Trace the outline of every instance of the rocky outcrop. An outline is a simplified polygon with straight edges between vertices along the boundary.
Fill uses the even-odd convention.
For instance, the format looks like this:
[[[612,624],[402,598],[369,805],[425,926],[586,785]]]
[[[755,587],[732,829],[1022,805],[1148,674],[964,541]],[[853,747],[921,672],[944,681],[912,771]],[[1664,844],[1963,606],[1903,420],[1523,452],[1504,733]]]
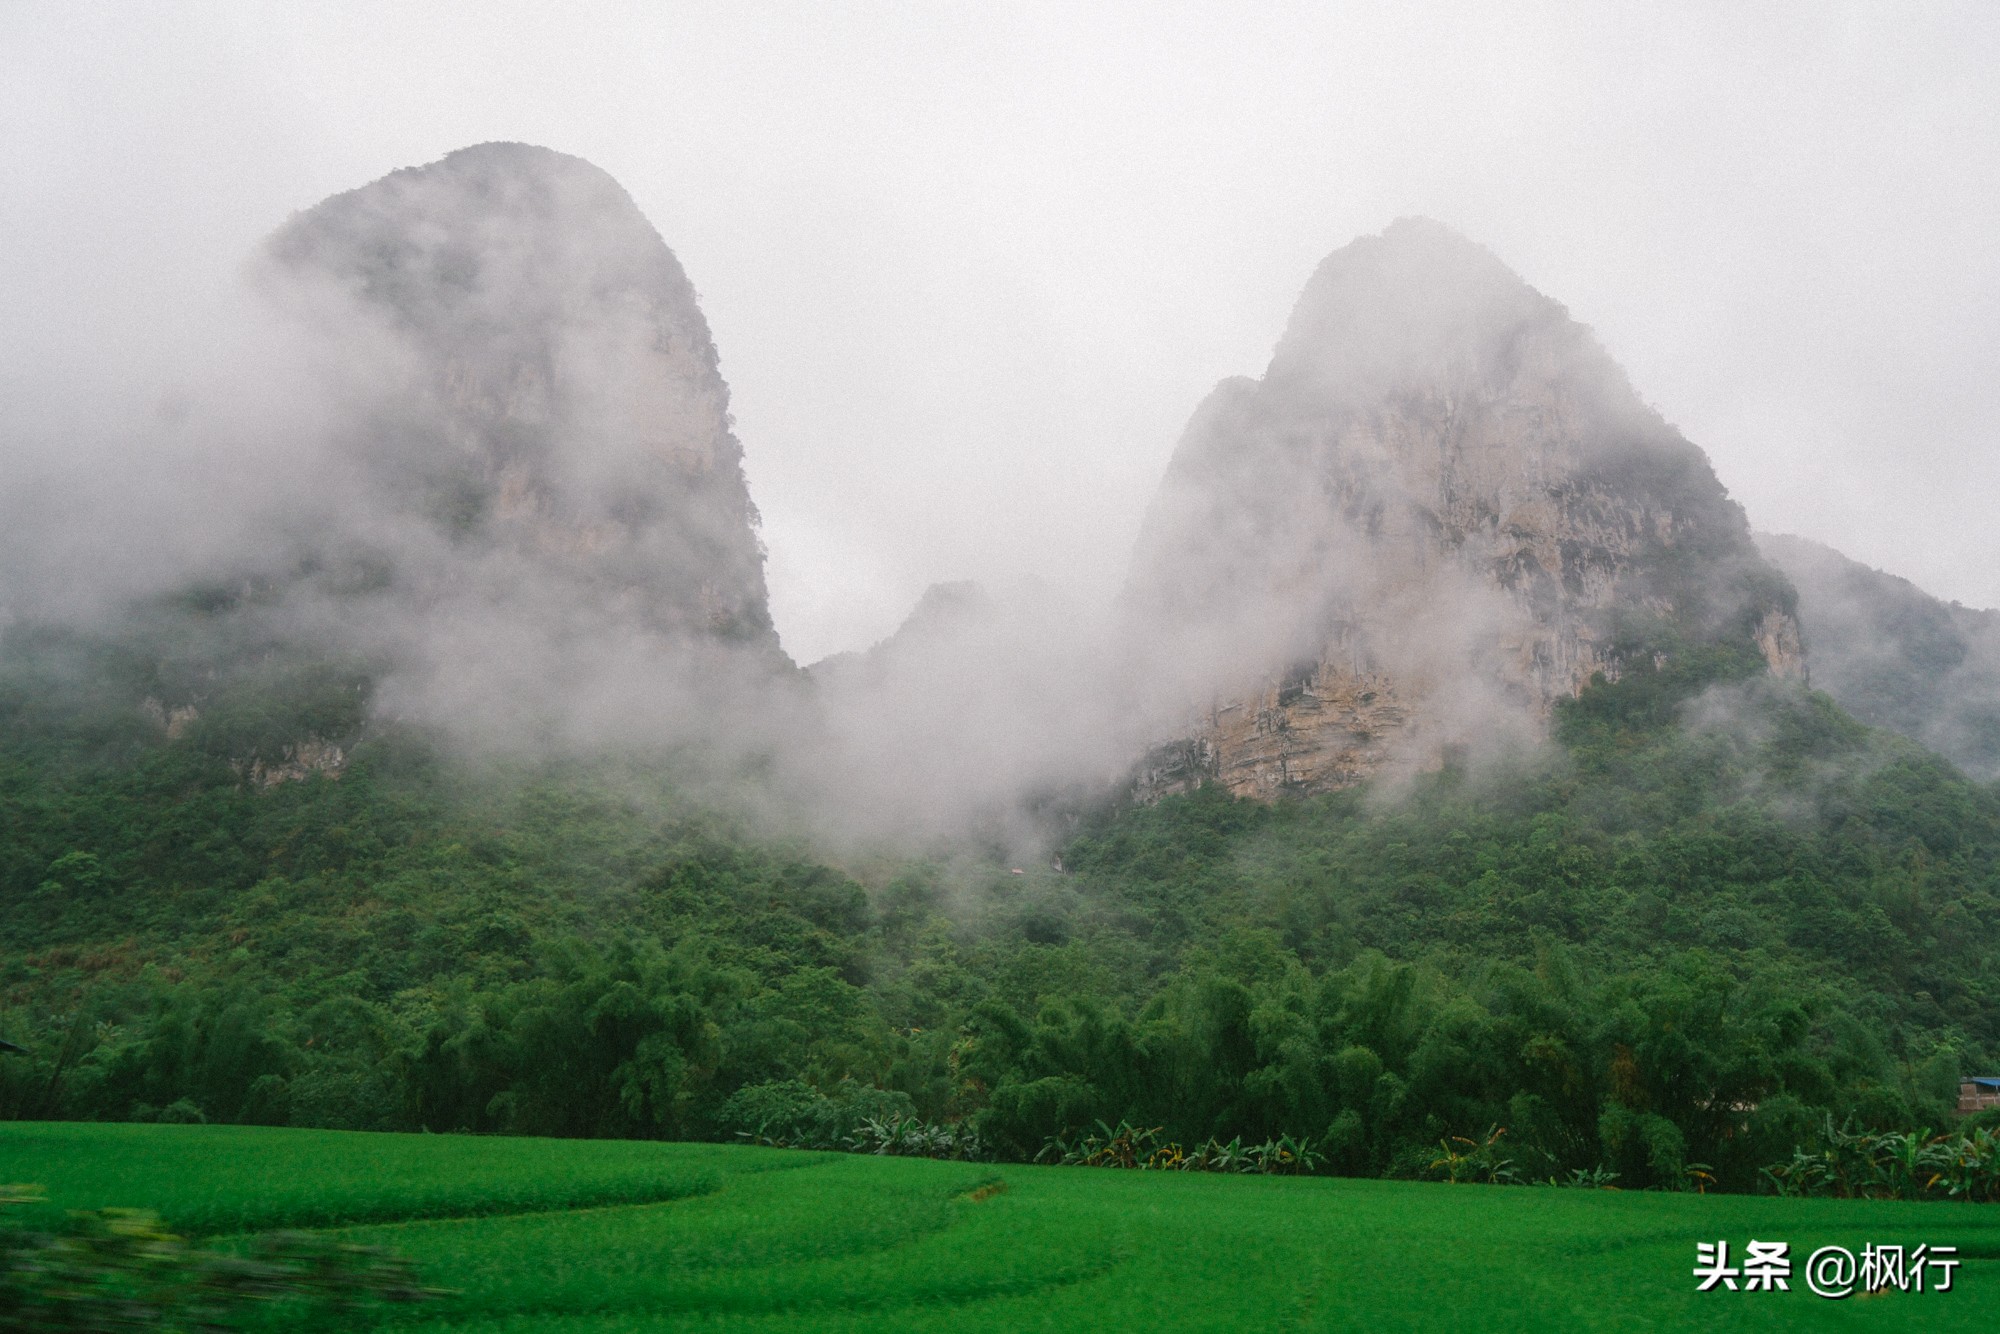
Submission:
[[[140,712],[156,726],[167,740],[177,740],[184,736],[192,725],[200,719],[200,709],[194,704],[182,704],[169,708],[156,697],[146,696],[141,701]]]
[[[257,788],[266,789],[288,782],[300,781],[318,775],[337,780],[347,767],[348,757],[345,748],[317,737],[309,737],[284,747],[279,758],[273,761],[256,758],[232,761],[232,767]]]
[[[1702,453],[1644,404],[1588,331],[1485,251],[1432,221],[1406,220],[1329,256],[1307,286],[1263,379],[1225,381],[1194,415],[1146,520],[1126,594],[1126,615],[1144,672],[1182,719],[1142,768],[1140,792],[1154,794],[1210,780],[1252,797],[1344,786],[1396,764],[1434,764],[1454,750],[1544,728],[1553,705],[1601,674],[1614,679],[1636,661],[1656,663],[1695,644],[1729,644],[1787,676],[1804,673],[1791,589],[1757,554],[1741,509],[1728,498]]]
[[[579,158],[518,143],[473,146],[327,200],[295,218],[270,241],[263,283],[295,321],[320,335],[336,386],[335,444],[361,475],[367,510],[400,516],[417,530],[347,534],[383,549],[384,578],[464,587],[481,582],[504,593],[527,577],[550,603],[588,602],[616,620],[665,632],[777,648],[767,606],[762,552],[712,336],[682,267],[621,186]]]

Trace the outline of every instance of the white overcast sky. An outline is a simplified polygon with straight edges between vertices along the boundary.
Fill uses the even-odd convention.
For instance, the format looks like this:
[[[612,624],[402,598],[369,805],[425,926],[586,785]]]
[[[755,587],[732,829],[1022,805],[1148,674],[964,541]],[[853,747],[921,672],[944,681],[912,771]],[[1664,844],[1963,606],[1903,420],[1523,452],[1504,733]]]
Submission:
[[[521,139],[588,157],[627,186],[690,272],[718,341],[769,549],[774,616],[801,661],[878,639],[933,580],[1037,574],[1090,597],[1116,586],[1145,505],[1190,410],[1221,376],[1261,373],[1298,290],[1322,255],[1409,212],[1436,216],[1483,243],[1597,331],[1646,397],[1704,448],[1758,528],[1807,534],[1968,604],[2000,605],[2000,4],[1581,5],[593,4],[34,4],[0,0],[0,467],[9,410],[46,415],[117,376],[141,381],[263,234],[317,199],[474,142]]]

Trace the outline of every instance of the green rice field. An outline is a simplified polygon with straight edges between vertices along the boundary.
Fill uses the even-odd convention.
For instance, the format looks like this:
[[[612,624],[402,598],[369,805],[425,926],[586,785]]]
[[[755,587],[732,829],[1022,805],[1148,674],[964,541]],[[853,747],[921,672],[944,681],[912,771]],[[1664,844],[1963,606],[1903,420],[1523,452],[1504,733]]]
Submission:
[[[1824,1201],[966,1164],[711,1145],[348,1133],[227,1127],[0,1124],[0,1180],[45,1186],[48,1211],[119,1206],[155,1209],[178,1231],[227,1247],[231,1233],[281,1227],[320,1229],[404,1253],[448,1296],[399,1316],[398,1327],[459,1331],[842,1330],[1319,1330],[1968,1329],[1987,1326],[2000,1283],[2000,1210],[1970,1205]],[[1830,1302],[1807,1291],[1803,1262],[1821,1245],[1956,1245],[1952,1292],[1895,1292]],[[1696,1292],[1695,1243],[1727,1239],[1735,1262],[1750,1238],[1791,1242],[1792,1290]]]

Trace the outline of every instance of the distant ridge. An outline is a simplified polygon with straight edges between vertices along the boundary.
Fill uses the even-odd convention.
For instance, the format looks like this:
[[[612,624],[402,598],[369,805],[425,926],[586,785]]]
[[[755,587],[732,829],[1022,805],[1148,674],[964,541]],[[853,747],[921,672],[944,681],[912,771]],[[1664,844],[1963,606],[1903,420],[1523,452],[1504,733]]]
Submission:
[[[1822,544],[1794,536],[1758,534],[1759,548],[1795,583],[1814,686],[1824,690],[1858,718],[1917,740],[1984,782],[2000,778],[2000,611],[1973,609],[1932,597],[1909,581],[1863,565]]]

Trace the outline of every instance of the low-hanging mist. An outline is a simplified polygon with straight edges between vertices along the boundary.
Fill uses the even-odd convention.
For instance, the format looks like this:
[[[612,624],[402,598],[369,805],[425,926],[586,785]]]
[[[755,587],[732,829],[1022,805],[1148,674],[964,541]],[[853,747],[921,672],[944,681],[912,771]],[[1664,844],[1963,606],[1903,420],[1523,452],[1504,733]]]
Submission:
[[[1258,799],[1338,787],[1536,744],[1557,705],[1596,680],[1716,653],[1786,677],[1803,673],[1796,598],[1697,449],[1645,405],[1592,335],[1484,250],[1432,221],[1406,220],[1332,254],[1309,282],[1263,378],[1225,381],[1196,413],[1172,459],[1115,607],[1087,606],[1044,584],[936,587],[893,638],[802,670],[784,655],[769,614],[758,531],[717,351],[688,275],[618,183],[583,160],[520,144],[486,144],[323,201],[278,229],[198,336],[174,386],[142,410],[39,423],[43,457],[2,492],[0,627],[69,624],[123,643],[154,664],[132,707],[184,731],[232,675],[339,663],[352,705],[243,762],[273,773],[337,765],[360,734],[387,725],[424,728],[464,755],[536,760],[614,753],[742,792],[769,818],[827,839],[931,839],[977,832],[1033,844],[1049,808],[1134,793],[1147,799],[1212,781]],[[99,442],[57,464],[64,433]]]
[[[769,615],[761,548],[717,352],[691,283],[663,241],[612,178],[580,159],[521,144],[486,144],[334,197],[292,218],[245,265],[242,290],[221,305],[157,407],[105,421],[102,457],[64,459],[61,420],[46,428],[40,466],[8,487],[0,617],[24,627],[70,625],[155,663],[130,704],[185,731],[236,677],[335,662],[355,681],[361,709],[333,710],[335,737],[301,730],[274,754],[232,758],[288,773],[303,750],[336,767],[365,729],[421,728],[465,757],[532,761],[604,754],[679,771],[689,786],[720,790],[755,772],[753,805],[781,823],[832,838],[932,835],[978,827],[1024,837],[1019,797],[1116,776],[1094,703],[1104,677],[1078,631],[1092,618],[1039,598],[1032,617],[964,645],[938,640],[886,677],[808,678],[783,653]],[[104,475],[103,461],[130,457],[162,479]]]
[[[719,356],[688,274],[615,181],[582,160],[495,143],[340,194],[295,216],[247,258],[241,290],[188,317],[152,368],[100,366],[101,392],[22,414],[22,466],[0,484],[0,1038],[0,1116],[858,1145],[869,1121],[975,1157],[1065,1159],[1093,1126],[1157,1127],[1204,1161],[1283,1136],[1293,1167],[1400,1177],[1437,1171],[1439,1141],[1499,1146],[1535,1180],[1757,1190],[1861,1124],[1902,1134],[1949,1116],[1960,1077],[2000,1060],[2000,793],[1940,759],[1987,701],[1986,619],[1751,533],[1699,449],[1644,403],[1591,333],[1474,242],[1414,219],[1334,251],[1311,278],[1262,378],[1225,380],[1174,449],[1116,603],[1093,607],[1040,580],[938,583],[882,643],[806,665],[789,660],[769,615],[758,521]]]

